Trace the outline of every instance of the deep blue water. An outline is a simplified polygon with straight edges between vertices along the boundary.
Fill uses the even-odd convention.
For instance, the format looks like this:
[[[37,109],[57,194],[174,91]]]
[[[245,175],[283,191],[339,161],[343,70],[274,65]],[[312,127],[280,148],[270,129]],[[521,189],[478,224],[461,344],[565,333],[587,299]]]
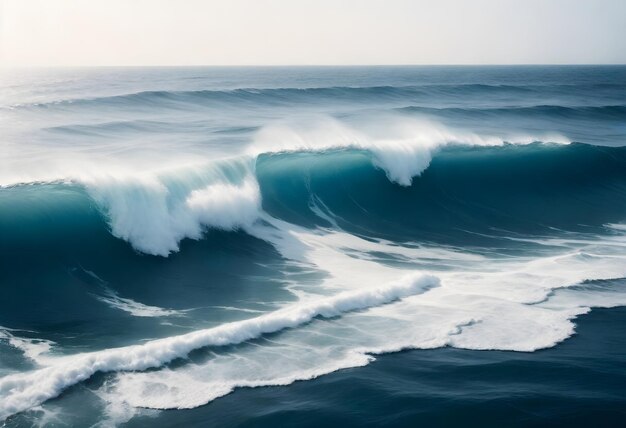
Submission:
[[[277,425],[494,426],[618,426],[626,423],[626,335],[626,66],[443,67],[104,68],[4,71],[0,83],[0,298],[0,419],[5,426],[273,426]]]
[[[512,426],[622,426],[626,419],[624,386],[626,382],[626,310],[620,308],[598,310],[580,319],[577,335],[555,348],[529,353],[469,351],[451,348],[404,352],[386,355],[367,367],[342,371],[311,381],[294,383],[288,389],[279,387],[242,390],[206,406],[186,412],[166,412],[157,420],[165,426],[272,426],[279,425],[318,426],[322,424],[330,426],[354,425],[371,426]],[[143,426],[154,421],[148,418],[138,418],[131,426]]]

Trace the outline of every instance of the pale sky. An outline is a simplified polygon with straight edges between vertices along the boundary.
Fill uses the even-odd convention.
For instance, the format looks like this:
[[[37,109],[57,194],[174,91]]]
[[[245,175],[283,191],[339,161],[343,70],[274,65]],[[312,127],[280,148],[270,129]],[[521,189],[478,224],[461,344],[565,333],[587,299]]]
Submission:
[[[267,65],[362,64],[501,64],[626,63],[626,0],[0,0],[0,66],[135,65]]]

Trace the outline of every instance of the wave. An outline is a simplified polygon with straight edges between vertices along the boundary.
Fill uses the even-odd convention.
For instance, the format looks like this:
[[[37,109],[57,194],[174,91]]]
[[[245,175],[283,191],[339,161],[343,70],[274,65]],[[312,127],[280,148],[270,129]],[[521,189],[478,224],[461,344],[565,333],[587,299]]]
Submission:
[[[261,188],[264,211],[297,224],[326,226],[330,224],[312,210],[312,196],[323,202],[323,206],[340,226],[352,232],[395,239],[413,239],[459,244],[471,240],[475,244],[482,241],[471,232],[494,234],[498,230],[514,233],[552,233],[550,229],[581,231],[602,228],[604,224],[620,222],[626,209],[626,152],[624,148],[601,148],[579,144],[560,146],[536,144],[527,146],[482,147],[470,148],[454,147],[440,151],[427,169],[408,188],[399,187],[385,180],[384,173],[371,168],[371,158],[367,153],[351,152],[337,152],[333,154],[310,154],[262,156],[257,163],[257,175],[262,178]]]
[[[249,152],[256,156],[269,153],[321,151],[336,149],[354,149],[367,150],[374,155],[375,164],[385,170],[390,180],[404,186],[411,185],[413,177],[421,174],[429,165],[435,152],[445,146],[456,144],[475,146],[493,146],[505,144],[503,140],[496,138],[483,137],[472,133],[456,132],[445,127],[425,121],[407,120],[403,118],[390,118],[391,124],[384,127],[385,133],[377,136],[379,129],[373,129],[368,132],[329,118],[323,118],[316,121],[309,120],[302,124],[275,125],[264,128],[257,134],[254,144],[250,147]]]
[[[11,346],[21,351],[29,359],[35,362],[42,361],[45,355],[49,353],[51,349],[55,344],[54,342],[45,339],[29,338],[21,337],[14,334],[18,332],[25,333],[21,331],[0,326],[0,340],[4,340]],[[35,332],[27,332],[31,334]]]
[[[1,197],[13,199],[8,213],[14,224],[0,221],[7,256],[34,261],[19,250],[21,244],[31,253],[49,231],[52,217],[47,210],[55,208],[65,228],[51,228],[61,235],[47,245],[55,251],[84,225],[92,244],[79,240],[76,252],[88,245],[118,249],[102,244],[105,212],[111,231],[147,253],[167,255],[191,229],[199,240],[205,227],[227,230],[241,228],[249,234],[272,245],[284,259],[325,272],[314,292],[330,296],[311,298],[311,289],[297,282],[297,303],[254,318],[136,345],[37,361],[46,367],[0,378],[0,419],[31,408],[99,372],[113,372],[108,399],[139,407],[186,408],[203,404],[238,387],[283,384],[369,363],[375,354],[414,348],[453,347],[529,351],[553,346],[574,333],[574,318],[589,311],[590,306],[626,301],[620,289],[598,295],[587,287],[579,293],[559,293],[559,289],[594,280],[626,277],[623,232],[614,226],[624,221],[626,148],[599,148],[581,144],[559,145],[538,143],[527,145],[467,146],[450,144],[438,150],[425,170],[407,187],[391,181],[372,151],[348,145],[304,150],[298,146],[257,155],[255,162],[220,163],[139,180],[135,177],[80,185],[59,183],[5,188]],[[529,223],[545,232],[558,226],[557,237],[535,242],[541,256],[505,257],[503,253],[504,240],[513,240]],[[162,366],[199,348],[238,345],[207,360],[196,357],[196,364]],[[485,233],[500,234],[498,244],[482,254],[476,249]],[[471,247],[452,248],[461,228],[472,234]],[[245,342],[275,332],[282,336],[267,338],[268,344],[246,346]],[[393,241],[380,240],[376,235],[392,233],[394,226],[401,229]],[[568,232],[582,221],[586,222],[585,235]],[[439,237],[446,246],[430,244]],[[127,373],[153,368],[159,371]],[[330,322],[310,322],[323,317]],[[113,250],[111,264],[118,263]]]
[[[593,238],[582,245],[573,238],[545,244],[568,249],[566,253],[548,257],[495,259],[436,249],[403,247],[359,238],[342,232],[318,233],[272,220],[270,226],[255,226],[254,232],[261,236],[267,234],[284,256],[293,260],[311,262],[331,275],[319,286],[335,294],[329,297],[302,298],[299,302],[261,316],[136,345],[53,358],[42,362],[45,367],[32,371],[5,376],[0,381],[0,419],[27,409],[58,395],[66,388],[89,378],[98,372],[115,372],[115,378],[105,384],[104,390],[110,389],[107,401],[154,408],[188,408],[198,406],[240,387],[287,384],[300,379],[310,379],[342,368],[361,366],[373,361],[372,355],[412,348],[431,348],[450,346],[472,349],[497,349],[529,351],[553,346],[574,333],[573,318],[589,311],[589,305],[603,306],[626,302],[626,296],[617,280],[613,289],[598,284],[559,289],[594,279],[624,278],[624,240],[622,234],[611,249],[606,240]],[[375,253],[404,254],[415,260],[439,258],[449,263],[437,276],[386,266],[364,256]],[[194,363],[161,368],[175,358],[188,358],[191,351],[212,346],[210,358],[193,357]],[[246,341],[282,331],[281,337],[246,346]],[[363,284],[399,276],[382,286],[364,288]],[[240,344],[223,352],[216,348]],[[144,371],[151,368],[160,368],[158,372]]]
[[[180,241],[186,238],[200,239],[206,227],[224,230],[246,229],[257,219],[263,208],[263,189],[284,187],[279,183],[265,183],[266,179],[258,174],[260,170],[267,171],[267,162],[261,158],[282,159],[279,163],[274,162],[269,175],[274,176],[274,171],[289,170],[291,163],[287,159],[308,153],[317,153],[340,162],[346,157],[336,156],[343,151],[351,153],[368,152],[370,164],[383,170],[391,182],[407,187],[428,168],[434,156],[447,148],[454,151],[462,147],[493,147],[506,145],[506,140],[451,129],[431,122],[391,116],[372,123],[350,124],[346,122],[324,117],[302,123],[282,123],[260,129],[244,155],[227,159],[160,171],[130,171],[116,164],[112,171],[105,165],[86,165],[71,158],[66,160],[70,164],[59,178],[83,187],[106,217],[113,235],[131,243],[134,248],[144,253],[165,256],[178,250]],[[538,138],[521,136],[516,141],[527,145]],[[562,143],[568,142],[558,135],[546,140]],[[294,182],[302,177],[296,170],[288,180]],[[19,189],[6,194],[6,198],[18,197]],[[9,215],[17,209],[17,203],[13,201],[14,208],[5,213]],[[47,203],[57,203],[40,194]],[[369,171],[363,177],[375,177]]]
[[[183,316],[184,312],[154,306],[146,305],[128,298],[121,297],[115,290],[109,287],[108,283],[100,278],[93,272],[85,269],[81,267],[70,268],[70,273],[75,277],[87,284],[94,284],[99,290],[94,292],[94,296],[102,302],[113,308],[126,312],[135,317],[156,317]]]
[[[395,283],[370,289],[340,293],[334,296],[301,303],[253,318],[179,336],[151,341],[144,344],[65,357],[51,366],[31,372],[9,375],[0,379],[0,419],[4,419],[13,414],[30,408],[58,395],[68,387],[89,378],[97,372],[143,370],[158,367],[177,358],[185,357],[195,349],[211,346],[222,346],[236,344],[267,334],[298,326],[312,321],[317,317],[327,318],[340,316],[350,311],[361,310],[385,304],[426,291],[438,285],[437,277],[420,275],[405,278]]]
[[[57,236],[70,235],[85,227],[95,238],[108,225],[113,235],[126,241],[143,253],[165,256],[178,250],[180,241],[186,238],[201,239],[206,228],[224,230],[249,229],[265,211],[276,218],[307,226],[329,226],[329,220],[350,231],[395,239],[413,239],[452,243],[469,238],[469,232],[491,233],[492,229],[549,234],[551,228],[575,230],[621,222],[626,211],[626,149],[573,144],[565,146],[540,144],[466,147],[455,145],[436,149],[435,153],[402,145],[388,153],[381,144],[372,151],[351,146],[313,150],[259,154],[256,160],[219,163],[146,177],[86,178],[79,184],[43,184],[5,188],[0,196],[5,201],[2,221],[3,243],[8,253],[32,240],[40,243]],[[55,219],[55,229],[49,229],[50,219]]]
[[[91,98],[60,99],[52,101],[10,105],[9,109],[53,108],[99,106],[110,106],[125,107],[133,105],[143,107],[156,105],[174,108],[184,108],[185,104],[198,106],[210,103],[216,103],[221,106],[227,106],[239,103],[252,103],[261,102],[266,106],[274,106],[296,102],[331,99],[335,103],[349,101],[374,99],[378,101],[426,97],[459,97],[465,96],[502,95],[527,96],[531,94],[544,95],[547,91],[563,95],[570,93],[574,87],[578,94],[587,93],[626,91],[626,84],[587,84],[525,85],[485,84],[467,83],[465,84],[435,84],[396,86],[355,86],[309,87],[302,88],[292,87],[258,89],[260,88],[244,88],[221,90],[200,90],[146,91]]]
[[[131,242],[136,249],[149,254],[166,255],[173,251],[177,251],[179,242],[184,238],[201,239],[204,226],[225,230],[233,230],[250,224],[257,218],[260,207],[260,195],[256,181],[249,177],[239,184],[219,182],[208,184],[199,188],[189,187],[188,176],[185,180],[178,180],[169,183],[169,187],[158,179],[105,182],[101,181],[88,185],[87,189],[94,200],[104,208],[114,236]]]
[[[626,116],[626,105],[577,106],[545,105],[534,105],[536,106],[516,107],[484,108],[432,108],[420,106],[411,106],[398,109],[400,111],[414,112],[431,115],[449,117],[467,117],[472,119],[499,116],[509,116],[552,119],[559,118],[575,119],[602,120],[623,120]]]

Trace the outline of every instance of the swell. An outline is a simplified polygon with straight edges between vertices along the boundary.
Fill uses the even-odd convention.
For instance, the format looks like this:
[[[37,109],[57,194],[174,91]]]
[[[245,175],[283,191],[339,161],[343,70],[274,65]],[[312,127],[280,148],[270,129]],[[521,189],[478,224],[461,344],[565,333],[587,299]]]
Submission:
[[[399,109],[403,111],[452,117],[466,117],[474,119],[487,118],[495,116],[505,116],[552,119],[557,118],[577,119],[624,120],[626,117],[626,105],[579,106],[541,105],[536,106],[522,107],[482,108],[433,108],[417,106],[412,106]]]
[[[520,107],[474,108],[448,107],[442,108],[419,106],[398,107],[395,111],[426,117],[432,117],[438,120],[442,119],[476,121],[491,121],[496,124],[505,124],[504,128],[517,128],[526,121],[532,121],[536,124],[547,121],[549,125],[548,129],[553,129],[557,120],[570,121],[574,123],[589,121],[601,121],[621,123],[626,120],[626,105],[616,104],[592,106],[536,105]],[[245,135],[259,130],[259,126],[235,126],[227,127],[207,124],[206,120],[183,121],[129,120],[128,119],[90,124],[81,124],[61,125],[45,128],[45,130],[61,136],[66,135],[84,138],[109,138],[139,134],[159,136],[163,134],[183,132],[188,135],[193,134],[204,137],[208,133],[216,134],[221,137]],[[605,145],[613,145],[616,139],[615,128],[611,126]],[[591,137],[599,135],[599,130],[595,130]],[[289,98],[294,102],[298,99]],[[582,125],[583,130],[588,128]]]
[[[499,85],[477,84],[450,84],[395,86],[351,86],[292,88],[269,88],[265,89],[247,88],[224,90],[211,90],[147,91],[90,98],[62,99],[47,102],[16,104],[8,107],[12,109],[53,108],[97,106],[105,106],[120,107],[134,105],[142,106],[159,105],[169,105],[175,108],[189,104],[222,103],[226,106],[241,103],[263,102],[265,106],[285,104],[293,102],[331,99],[335,102],[362,100],[388,100],[421,97],[497,96],[502,95],[518,96],[544,95],[548,93],[563,95],[571,94],[574,87],[578,95],[593,94],[604,92],[613,97],[626,92],[626,84],[603,84],[553,85]]]

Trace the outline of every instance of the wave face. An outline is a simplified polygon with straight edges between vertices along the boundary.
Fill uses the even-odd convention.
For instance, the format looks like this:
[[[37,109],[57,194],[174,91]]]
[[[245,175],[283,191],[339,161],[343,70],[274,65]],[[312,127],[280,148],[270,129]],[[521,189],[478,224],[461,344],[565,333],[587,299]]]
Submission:
[[[531,352],[556,346],[574,334],[577,318],[593,309],[626,306],[626,152],[625,67],[435,68],[268,69],[179,69],[60,71],[42,77],[36,74],[3,79],[7,96],[0,101],[3,157],[0,161],[0,416],[7,426],[59,423],[74,425],[135,423],[164,416],[158,409],[193,409],[243,388],[291,384],[352,367],[363,367],[387,354],[407,349],[455,349]]]

